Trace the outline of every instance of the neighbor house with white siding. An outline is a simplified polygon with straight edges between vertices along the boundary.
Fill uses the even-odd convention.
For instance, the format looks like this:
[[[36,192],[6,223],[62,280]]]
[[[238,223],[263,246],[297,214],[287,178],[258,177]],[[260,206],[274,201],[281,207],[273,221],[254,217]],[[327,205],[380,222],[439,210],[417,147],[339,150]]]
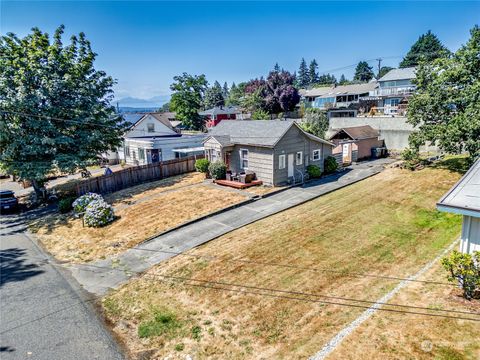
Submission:
[[[248,170],[256,174],[257,179],[268,185],[278,185],[302,181],[308,165],[317,165],[323,171],[324,161],[327,156],[331,155],[334,144],[306,132],[293,120],[231,120],[220,122],[217,126],[211,129],[204,142],[205,156],[211,161],[223,161],[232,172],[240,173]]]

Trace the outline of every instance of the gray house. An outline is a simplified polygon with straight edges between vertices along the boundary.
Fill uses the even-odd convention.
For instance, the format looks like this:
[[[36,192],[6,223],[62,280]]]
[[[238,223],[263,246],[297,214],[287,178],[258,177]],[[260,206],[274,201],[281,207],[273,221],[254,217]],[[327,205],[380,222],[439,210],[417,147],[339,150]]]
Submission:
[[[224,161],[230,171],[241,172],[248,170],[255,172],[258,179],[269,185],[278,185],[301,181],[306,171],[306,167],[311,164],[319,166],[323,172],[324,159],[331,154],[334,144],[303,131],[294,120],[231,120],[220,122],[216,127],[212,128],[204,142],[206,158],[212,161]]]

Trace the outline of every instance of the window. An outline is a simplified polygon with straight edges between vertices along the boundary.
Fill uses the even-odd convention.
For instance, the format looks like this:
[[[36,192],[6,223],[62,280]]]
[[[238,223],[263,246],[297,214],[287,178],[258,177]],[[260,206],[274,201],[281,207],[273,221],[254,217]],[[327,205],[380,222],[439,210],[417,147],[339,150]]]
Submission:
[[[139,160],[144,161],[145,159],[145,152],[143,148],[138,148],[138,152]]]
[[[246,149],[241,149],[240,152],[240,167],[243,169],[248,169],[248,150]]]
[[[279,155],[279,169],[285,169],[286,165],[286,157],[283,153],[283,155]]]
[[[296,165],[302,165],[303,161],[303,151],[302,153],[301,151],[296,153]]]
[[[313,150],[313,161],[316,161],[320,160],[321,156],[321,150],[319,149],[315,149],[317,150]]]
[[[153,123],[148,123],[147,125],[147,129],[149,133],[155,132],[155,124]]]
[[[129,146],[125,146],[124,150],[125,152],[125,157],[130,157],[130,148]]]
[[[135,150],[132,150],[132,158],[135,162],[136,158],[136,154]]]

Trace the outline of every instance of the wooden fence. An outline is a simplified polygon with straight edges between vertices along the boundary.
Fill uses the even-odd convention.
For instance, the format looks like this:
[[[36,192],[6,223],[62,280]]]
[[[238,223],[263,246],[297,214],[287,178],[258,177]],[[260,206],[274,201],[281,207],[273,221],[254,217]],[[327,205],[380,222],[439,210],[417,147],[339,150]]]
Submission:
[[[194,171],[196,159],[203,158],[203,155],[197,157],[189,157],[161,162],[152,164],[130,167],[113,173],[109,175],[105,175],[91,178],[80,182],[77,186],[77,195],[79,196],[89,192],[102,193],[109,193],[123,189],[145,182],[158,180]]]

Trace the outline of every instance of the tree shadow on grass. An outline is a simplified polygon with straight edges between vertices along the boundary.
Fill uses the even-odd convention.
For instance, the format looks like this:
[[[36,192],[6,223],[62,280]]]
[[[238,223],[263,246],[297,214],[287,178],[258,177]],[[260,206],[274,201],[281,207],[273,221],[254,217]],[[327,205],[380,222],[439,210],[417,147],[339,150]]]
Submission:
[[[449,170],[449,171],[458,173],[463,174],[468,171],[469,165],[467,157],[463,156],[453,156],[437,161],[431,165],[432,168]]]
[[[39,269],[39,265],[30,263],[27,260],[25,249],[17,248],[11,248],[0,251],[0,288],[6,284],[12,282],[19,282],[40,274],[44,272],[43,270]]]

